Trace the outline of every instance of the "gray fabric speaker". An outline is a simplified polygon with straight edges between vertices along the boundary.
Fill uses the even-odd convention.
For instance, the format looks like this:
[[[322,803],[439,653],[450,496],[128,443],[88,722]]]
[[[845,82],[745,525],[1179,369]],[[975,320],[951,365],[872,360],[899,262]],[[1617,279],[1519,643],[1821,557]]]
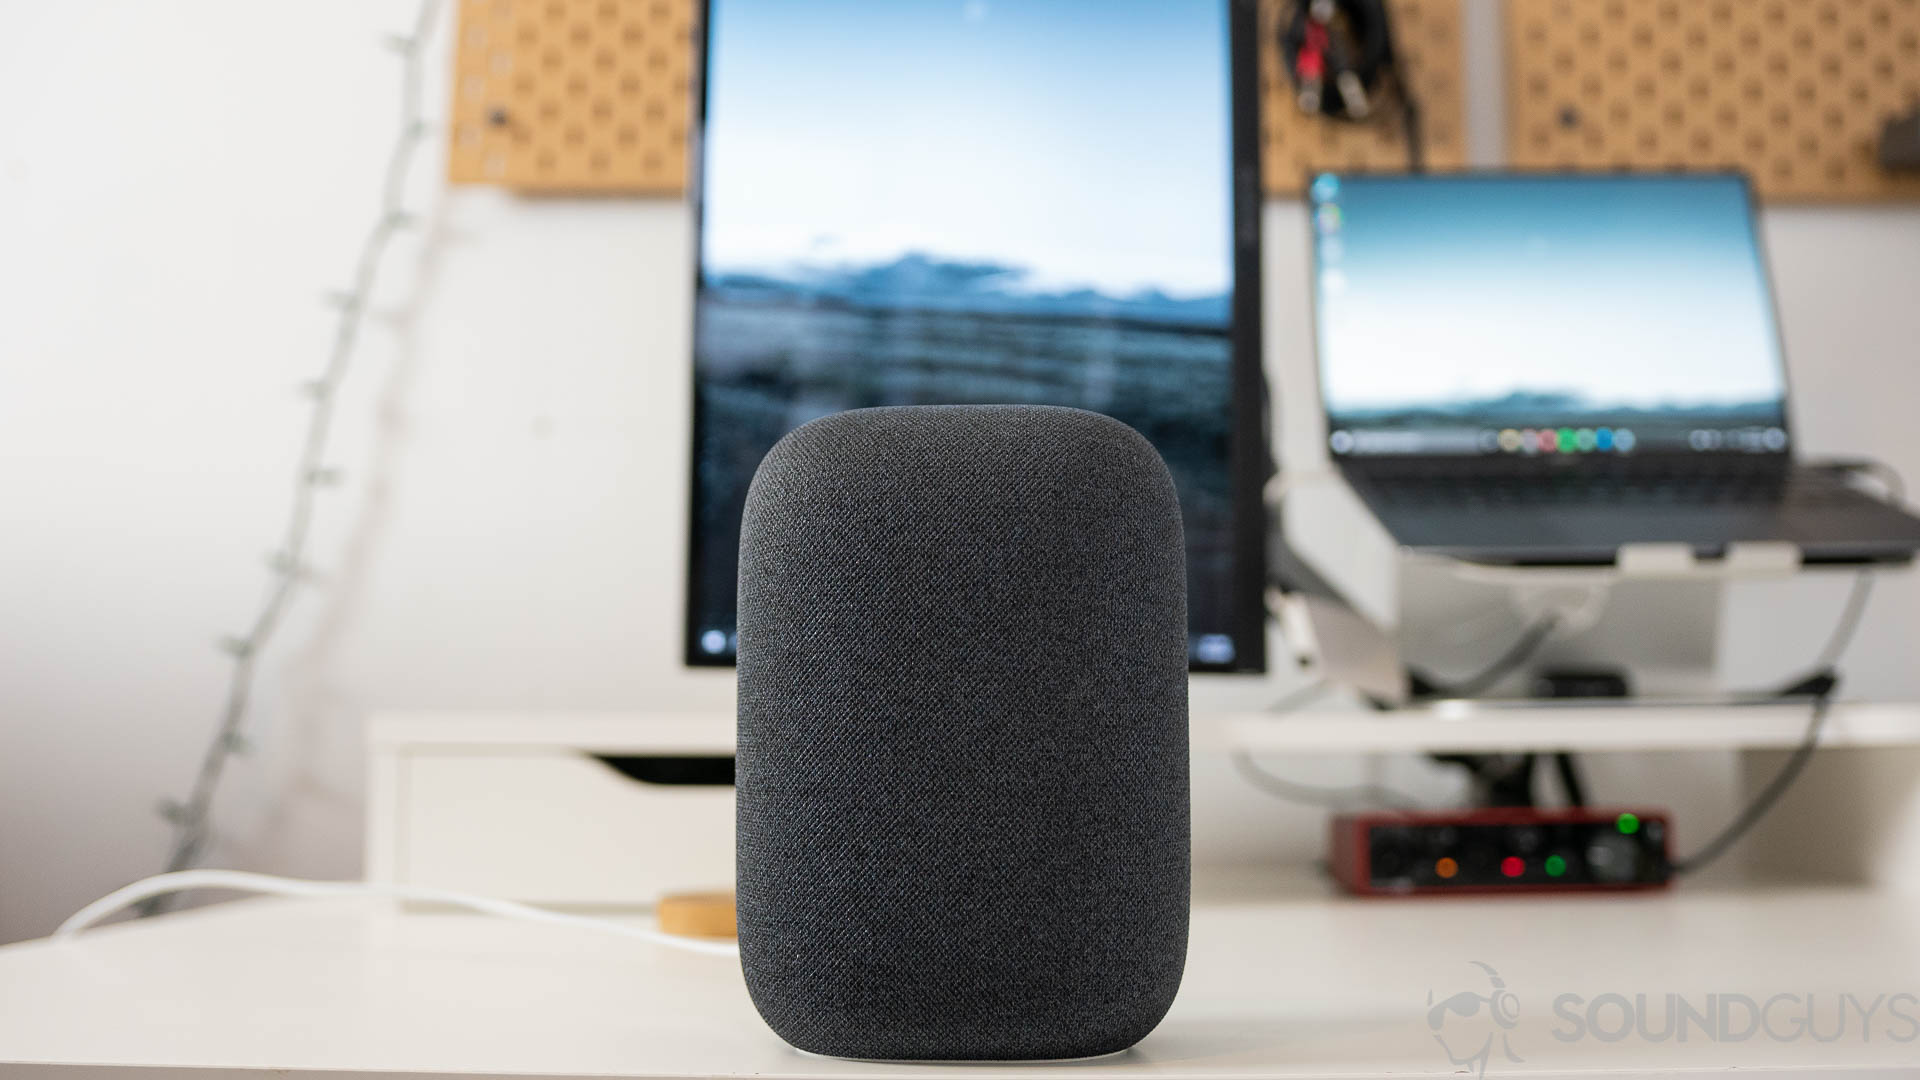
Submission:
[[[1160,1022],[1178,989],[1186,953],[1190,872],[1185,571],[1180,511],[1168,471],[1146,439],[1115,420],[1075,409],[1019,406],[931,406],[856,410],[813,421],[785,436],[761,463],[746,500],[739,565],[737,883],[740,954],[751,999],[776,1033],[802,1051],[853,1058],[899,1060],[1030,1060],[1093,1056],[1129,1048]]]

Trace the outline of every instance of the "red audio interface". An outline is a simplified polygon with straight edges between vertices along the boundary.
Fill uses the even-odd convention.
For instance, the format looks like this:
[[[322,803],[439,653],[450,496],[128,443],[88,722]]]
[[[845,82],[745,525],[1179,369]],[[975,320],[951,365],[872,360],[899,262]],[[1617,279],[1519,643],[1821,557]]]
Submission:
[[[1660,888],[1669,883],[1669,822],[1663,811],[1577,808],[1544,810],[1514,808],[1448,812],[1381,812],[1336,815],[1331,822],[1331,871],[1344,889],[1361,895],[1407,895],[1569,892]]]

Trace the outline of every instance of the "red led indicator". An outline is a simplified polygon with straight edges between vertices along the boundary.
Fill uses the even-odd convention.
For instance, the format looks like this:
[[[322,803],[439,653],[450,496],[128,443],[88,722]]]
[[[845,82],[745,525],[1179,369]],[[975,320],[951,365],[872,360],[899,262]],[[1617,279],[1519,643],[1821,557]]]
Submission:
[[[1500,867],[1502,874],[1509,878],[1516,878],[1522,875],[1525,869],[1525,862],[1518,856],[1508,856],[1502,860]]]

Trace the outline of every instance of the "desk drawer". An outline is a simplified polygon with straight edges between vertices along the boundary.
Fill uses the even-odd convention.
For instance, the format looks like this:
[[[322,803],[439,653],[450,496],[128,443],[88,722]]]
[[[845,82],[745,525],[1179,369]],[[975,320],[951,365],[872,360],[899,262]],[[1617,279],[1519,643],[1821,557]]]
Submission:
[[[389,765],[394,836],[382,846],[394,881],[468,891],[542,904],[628,906],[651,903],[664,892],[733,887],[734,791],[730,783],[699,782],[732,775],[726,756],[622,754],[631,776],[597,756],[567,748],[508,749],[416,749],[396,755]]]

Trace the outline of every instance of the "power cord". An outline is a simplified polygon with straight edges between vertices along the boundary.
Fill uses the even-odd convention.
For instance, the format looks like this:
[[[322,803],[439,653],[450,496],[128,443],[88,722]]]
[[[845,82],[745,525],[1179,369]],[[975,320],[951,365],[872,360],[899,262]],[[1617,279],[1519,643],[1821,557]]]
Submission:
[[[1804,737],[1782,768],[1760,793],[1717,835],[1693,855],[1670,863],[1670,870],[1676,876],[1695,873],[1723,855],[1769,812],[1802,773],[1815,752],[1830,710],[1832,696],[1837,687],[1838,677],[1828,670],[1788,689],[1789,696],[1811,694],[1813,698],[1812,711]]]
[[[682,936],[599,918],[566,914],[498,898],[418,886],[297,879],[241,871],[201,869],[165,873],[137,881],[88,904],[62,923],[51,936],[54,941],[68,940],[117,913],[158,897],[194,889],[220,889],[248,893],[311,898],[380,897],[456,906],[489,915],[537,923],[592,930],[707,955],[738,957],[738,944]]]
[[[1850,645],[1859,628],[1876,579],[1873,567],[1868,567],[1858,572],[1834,631],[1814,662],[1809,679],[1832,674],[1837,662]],[[1896,469],[1884,462],[1868,458],[1847,458],[1817,462],[1808,467],[1846,475],[1860,474],[1874,476],[1884,488],[1886,502],[1897,507],[1904,503],[1906,492],[1905,480]]]
[[[1536,655],[1560,625],[1560,614],[1550,612],[1539,617],[1524,629],[1509,648],[1482,670],[1454,683],[1439,682],[1421,671],[1410,669],[1413,698],[1472,698],[1496,685]]]
[[[1872,567],[1858,572],[1836,626],[1815,661],[1813,673],[1779,692],[1781,697],[1812,697],[1812,708],[1805,735],[1776,775],[1723,830],[1693,855],[1670,863],[1670,870],[1677,876],[1698,872],[1732,848],[1775,805],[1806,768],[1818,746],[1839,681],[1836,665],[1858,632],[1876,579]],[[1883,462],[1865,458],[1829,461],[1812,466],[1846,474],[1859,473],[1875,475],[1886,490],[1886,500],[1897,506],[1905,501],[1905,483],[1899,472]]]

